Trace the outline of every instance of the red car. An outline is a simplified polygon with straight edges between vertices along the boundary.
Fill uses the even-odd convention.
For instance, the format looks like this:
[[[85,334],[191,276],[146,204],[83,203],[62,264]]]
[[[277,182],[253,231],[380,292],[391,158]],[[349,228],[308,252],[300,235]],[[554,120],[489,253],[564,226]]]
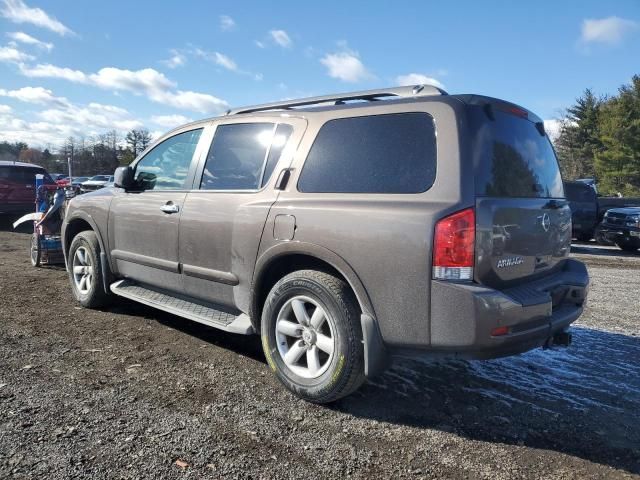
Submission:
[[[57,185],[62,186],[66,186],[68,185],[70,181],[70,177],[68,175],[64,174],[50,173],[50,175]]]
[[[0,214],[18,214],[27,213],[35,210],[36,189],[35,188],[35,178],[38,173],[44,175],[44,184],[56,185],[54,181],[44,168],[36,165],[20,162],[0,161]]]

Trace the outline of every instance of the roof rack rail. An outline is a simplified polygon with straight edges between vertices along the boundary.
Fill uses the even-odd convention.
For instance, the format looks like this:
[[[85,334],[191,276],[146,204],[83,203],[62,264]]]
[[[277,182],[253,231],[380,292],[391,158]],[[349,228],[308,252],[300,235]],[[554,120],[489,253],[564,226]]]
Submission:
[[[332,102],[337,105],[350,100],[361,100],[374,101],[389,97],[416,97],[436,95],[448,95],[445,91],[437,87],[429,85],[416,85],[414,86],[406,86],[344,93],[298,99],[237,108],[228,110],[225,115],[233,115],[237,114],[280,109],[290,109],[295,107],[308,106]]]

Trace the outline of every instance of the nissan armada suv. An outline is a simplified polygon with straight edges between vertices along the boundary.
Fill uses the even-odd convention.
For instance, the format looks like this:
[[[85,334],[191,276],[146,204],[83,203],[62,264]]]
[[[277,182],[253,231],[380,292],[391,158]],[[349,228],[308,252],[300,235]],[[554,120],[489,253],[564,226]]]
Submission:
[[[286,387],[307,401],[327,403],[355,391],[366,378],[380,373],[394,356],[411,355],[484,359],[520,353],[540,346],[569,345],[568,326],[582,314],[589,279],[584,264],[570,258],[571,216],[555,154],[540,119],[528,110],[503,100],[474,95],[449,95],[434,87],[422,85],[318,97],[236,109],[220,117],[191,123],[167,133],[128,166],[115,170],[115,186],[76,197],[70,202],[63,227],[64,249],[73,295],[84,307],[99,307],[120,296],[229,332],[260,335],[267,363]]]

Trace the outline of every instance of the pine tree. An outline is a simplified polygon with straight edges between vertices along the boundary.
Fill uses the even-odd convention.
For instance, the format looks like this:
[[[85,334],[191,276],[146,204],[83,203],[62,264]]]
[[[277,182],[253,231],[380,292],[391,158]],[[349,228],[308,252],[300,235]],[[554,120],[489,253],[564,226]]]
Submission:
[[[566,179],[595,177],[594,160],[596,152],[602,149],[602,145],[598,128],[599,122],[600,110],[603,100],[595,96],[590,89],[586,89],[581,97],[577,98],[575,104],[568,109],[562,123],[559,136],[555,143],[561,168]]]
[[[600,184],[600,190],[604,193],[615,193],[620,192],[627,196],[632,195],[640,195],[640,76],[635,74],[630,84],[621,87],[617,96],[610,99],[602,105],[599,126],[599,137],[604,148],[595,155],[595,168]]]

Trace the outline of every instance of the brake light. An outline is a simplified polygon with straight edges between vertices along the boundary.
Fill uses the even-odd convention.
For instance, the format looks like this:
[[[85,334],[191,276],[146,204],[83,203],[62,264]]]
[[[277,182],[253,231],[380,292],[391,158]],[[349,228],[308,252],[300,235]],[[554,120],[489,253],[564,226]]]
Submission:
[[[473,277],[475,237],[475,213],[472,207],[464,210],[457,212],[438,221],[435,228],[433,254],[433,278],[447,280],[471,280]]]
[[[528,117],[528,113],[526,110],[516,107],[509,107],[505,109],[506,112],[521,118],[523,118],[527,119]]]

